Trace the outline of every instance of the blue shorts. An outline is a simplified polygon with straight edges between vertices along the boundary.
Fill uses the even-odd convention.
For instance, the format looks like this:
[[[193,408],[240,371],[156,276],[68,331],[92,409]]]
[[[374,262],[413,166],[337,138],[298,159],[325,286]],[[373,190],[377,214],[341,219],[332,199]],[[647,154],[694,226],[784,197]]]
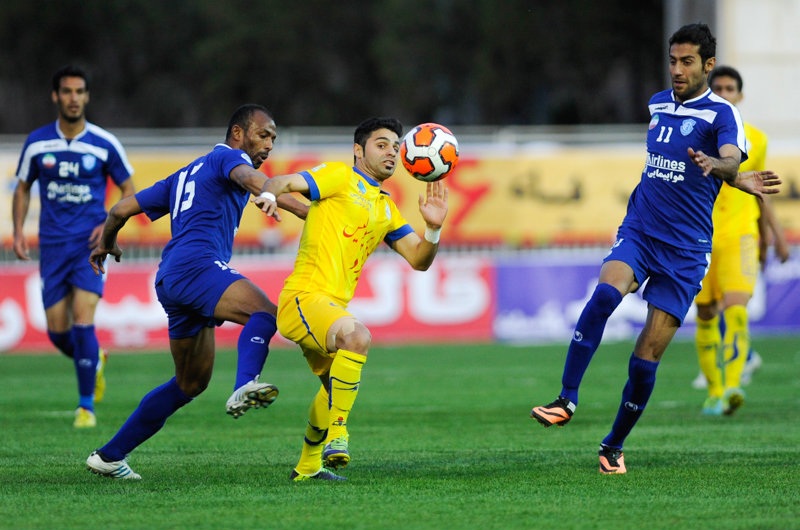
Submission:
[[[220,326],[224,322],[214,318],[214,311],[225,290],[233,283],[241,279],[247,279],[241,273],[219,261],[206,258],[185,267],[173,268],[168,271],[163,271],[155,286],[157,297],[168,316],[168,332],[170,339],[181,339],[195,336],[205,327]]]
[[[74,286],[102,297],[106,275],[96,275],[88,261],[91,250],[89,246],[87,234],[86,238],[77,238],[72,241],[54,244],[40,244],[40,271],[42,286],[42,298],[45,310],[61,300],[71,292]]]
[[[697,294],[710,263],[710,253],[694,250],[681,249],[652,238],[638,231],[625,227],[620,227],[617,234],[617,239],[603,262],[614,261],[622,261],[632,268],[637,282],[641,285],[647,280],[642,297],[650,304],[676,317],[682,323]]]

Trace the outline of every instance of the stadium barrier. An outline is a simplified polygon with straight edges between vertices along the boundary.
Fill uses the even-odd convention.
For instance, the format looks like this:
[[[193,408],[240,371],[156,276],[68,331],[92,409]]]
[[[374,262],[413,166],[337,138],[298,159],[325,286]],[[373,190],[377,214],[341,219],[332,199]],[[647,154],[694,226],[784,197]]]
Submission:
[[[525,343],[567,343],[580,311],[593,290],[604,249],[566,251],[488,252],[442,254],[427,273],[414,271],[400,258],[391,254],[377,254],[365,266],[350,310],[371,329],[375,344],[507,341]],[[101,344],[108,349],[134,351],[165,350],[168,346],[166,317],[152,289],[157,261],[110,263],[105,296],[98,306],[96,326]],[[46,335],[45,318],[41,302],[38,269],[34,263],[18,264],[0,264],[2,291],[0,295],[0,352],[16,353],[54,351]],[[752,334],[800,334],[800,258],[796,248],[792,259],[783,265],[771,260],[763,274],[750,308]],[[291,255],[263,257],[236,257],[230,264],[259,285],[274,301],[293,264]],[[643,325],[647,307],[639,294],[627,296],[607,324],[607,339],[632,339]],[[240,326],[228,323],[217,329],[217,343],[220,348],[235,348]],[[692,310],[679,334],[688,337],[693,333],[694,314]]]

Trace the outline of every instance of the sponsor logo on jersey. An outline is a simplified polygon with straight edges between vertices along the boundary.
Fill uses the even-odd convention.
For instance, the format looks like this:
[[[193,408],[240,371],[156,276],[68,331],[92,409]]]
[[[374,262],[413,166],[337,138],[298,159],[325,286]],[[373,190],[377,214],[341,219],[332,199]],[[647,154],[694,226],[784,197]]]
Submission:
[[[645,174],[650,178],[657,178],[669,182],[676,183],[684,180],[684,173],[686,170],[686,162],[674,160],[667,158],[662,155],[656,155],[648,152],[645,170]]]

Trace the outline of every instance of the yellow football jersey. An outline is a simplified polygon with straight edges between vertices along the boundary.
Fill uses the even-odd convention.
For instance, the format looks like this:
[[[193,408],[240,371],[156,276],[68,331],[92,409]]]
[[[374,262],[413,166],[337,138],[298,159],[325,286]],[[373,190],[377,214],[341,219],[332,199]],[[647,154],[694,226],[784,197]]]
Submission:
[[[756,197],[723,183],[713,209],[712,219],[714,228],[714,240],[720,240],[730,238],[738,238],[744,234],[758,234],[757,221],[760,215],[760,211]],[[745,122],[744,127],[748,150],[748,158],[740,167],[739,171],[763,170],[765,166],[767,143],[766,133]]]
[[[413,231],[387,193],[381,190],[380,183],[355,168],[340,162],[327,162],[301,174],[309,184],[311,204],[303,229],[298,252],[293,271],[284,284],[285,290],[310,292],[319,291],[326,293],[346,306],[352,298],[365,261],[384,239],[392,241],[399,239]]]

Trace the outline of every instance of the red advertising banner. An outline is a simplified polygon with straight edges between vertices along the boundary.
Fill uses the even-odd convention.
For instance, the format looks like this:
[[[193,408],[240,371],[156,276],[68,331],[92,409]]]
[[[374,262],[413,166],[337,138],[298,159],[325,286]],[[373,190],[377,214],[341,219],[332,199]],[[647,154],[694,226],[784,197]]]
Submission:
[[[452,258],[440,257],[428,272],[415,271],[401,258],[391,255],[376,255],[365,265],[355,297],[349,309],[370,328],[375,343],[489,341],[492,337],[492,321],[495,311],[493,267],[488,259],[464,257]],[[96,316],[96,328],[101,345],[112,350],[164,350],[168,348],[167,319],[155,295],[153,281],[157,262],[110,264],[104,297],[99,304]],[[0,294],[0,352],[37,352],[53,350],[46,333],[46,322],[41,300],[38,269],[35,264],[0,266],[1,289]],[[275,302],[284,280],[293,267],[292,258],[235,259],[231,264],[262,288]],[[217,345],[222,348],[235,347],[240,329],[238,325],[228,323],[217,329]]]

